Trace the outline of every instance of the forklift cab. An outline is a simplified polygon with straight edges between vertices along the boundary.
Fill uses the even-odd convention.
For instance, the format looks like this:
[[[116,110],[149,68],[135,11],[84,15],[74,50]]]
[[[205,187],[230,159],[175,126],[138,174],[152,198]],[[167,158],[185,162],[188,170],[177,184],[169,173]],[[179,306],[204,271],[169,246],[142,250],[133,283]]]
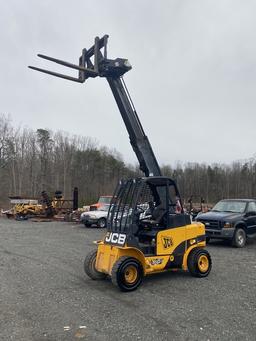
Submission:
[[[125,180],[120,181],[117,187],[109,209],[107,226],[109,234],[113,233],[125,235],[125,237],[121,239],[122,243],[118,243],[120,246],[123,245],[140,247],[146,243],[152,245],[155,241],[157,233],[162,230],[183,226],[187,225],[191,223],[190,217],[184,213],[177,186],[173,180],[167,177],[159,176],[161,177],[147,177]]]

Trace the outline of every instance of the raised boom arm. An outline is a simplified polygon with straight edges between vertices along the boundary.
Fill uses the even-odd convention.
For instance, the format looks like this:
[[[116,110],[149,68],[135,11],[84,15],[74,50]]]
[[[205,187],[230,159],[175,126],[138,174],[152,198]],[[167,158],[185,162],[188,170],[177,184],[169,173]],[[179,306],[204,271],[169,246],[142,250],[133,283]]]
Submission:
[[[29,66],[29,68],[64,79],[81,83],[85,82],[86,79],[92,77],[105,77],[109,84],[128,132],[131,144],[139,162],[141,171],[147,176],[161,176],[161,171],[149,141],[144,131],[122,77],[124,73],[130,70],[131,66],[127,59],[118,58],[114,60],[107,58],[107,44],[108,36],[106,35],[101,38],[97,37],[96,36],[94,45],[89,50],[83,49],[82,54],[79,59],[79,65],[72,64],[64,61],[43,55],[38,54],[39,57],[62,65],[71,68],[78,70],[78,78],[69,76],[35,67]],[[103,55],[101,50],[103,47]],[[90,60],[94,57],[93,61]]]

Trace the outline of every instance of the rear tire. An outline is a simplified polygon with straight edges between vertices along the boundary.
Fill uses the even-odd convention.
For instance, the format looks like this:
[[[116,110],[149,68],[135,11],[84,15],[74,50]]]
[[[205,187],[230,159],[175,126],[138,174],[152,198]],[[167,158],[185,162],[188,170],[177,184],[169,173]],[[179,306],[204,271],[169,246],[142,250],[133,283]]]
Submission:
[[[212,264],[211,257],[207,250],[196,248],[190,252],[190,253],[188,257],[188,268],[191,275],[196,277],[200,277],[200,278],[208,276],[211,270]]]
[[[246,235],[245,231],[241,228],[237,228],[235,231],[232,241],[232,246],[236,247],[237,248],[243,248],[245,246],[246,242]]]
[[[121,291],[132,291],[138,288],[142,281],[143,277],[143,268],[140,262],[136,259],[131,257],[123,256],[118,259],[114,265],[112,269],[111,278],[114,285],[118,286]]]
[[[85,272],[91,279],[96,280],[100,280],[105,279],[107,275],[104,273],[97,271],[97,269],[95,267],[97,254],[97,250],[92,250],[94,251],[89,252],[86,257],[84,263],[84,270]]]

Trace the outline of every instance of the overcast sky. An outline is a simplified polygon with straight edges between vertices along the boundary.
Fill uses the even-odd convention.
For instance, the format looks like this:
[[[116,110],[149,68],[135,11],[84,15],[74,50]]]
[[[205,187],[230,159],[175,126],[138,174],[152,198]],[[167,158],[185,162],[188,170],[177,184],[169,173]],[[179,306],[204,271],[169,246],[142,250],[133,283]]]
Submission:
[[[27,64],[76,75],[76,71],[71,71],[36,57],[40,53],[77,63],[83,47],[91,47],[95,36],[109,35],[108,53],[110,58],[127,57],[134,68],[125,75],[125,80],[144,128],[160,164],[174,164],[178,161],[185,162],[226,163],[255,156],[256,106],[255,86],[256,74],[256,2],[248,0],[165,0],[151,1],[147,0],[127,1],[115,0],[89,1],[45,0],[41,1],[23,0],[2,0],[0,6],[0,40],[1,44],[0,63],[1,70],[0,85],[0,113],[11,114],[13,124],[33,128],[47,128],[54,131],[61,130],[98,139],[100,145],[116,149],[122,154],[125,161],[135,163],[136,159],[129,142],[128,136],[110,89],[105,79],[89,79],[84,85],[48,76],[28,69]]]

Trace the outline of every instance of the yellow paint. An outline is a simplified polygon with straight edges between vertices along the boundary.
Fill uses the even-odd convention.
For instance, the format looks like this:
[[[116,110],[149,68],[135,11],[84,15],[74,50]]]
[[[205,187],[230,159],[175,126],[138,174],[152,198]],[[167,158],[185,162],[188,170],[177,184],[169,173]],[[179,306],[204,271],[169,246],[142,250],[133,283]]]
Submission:
[[[175,257],[173,254],[175,250],[180,244],[184,243],[185,247],[185,251],[183,256],[182,269],[187,271],[187,259],[190,252],[196,247],[202,248],[206,245],[205,241],[197,243],[196,240],[197,237],[205,234],[205,229],[203,224],[199,223],[193,223],[193,224],[175,228],[158,231],[156,243],[156,256],[145,257],[143,253],[138,248],[123,246],[123,247],[106,244],[102,241],[97,241],[98,249],[96,263],[96,269],[101,272],[111,275],[113,266],[118,259],[123,256],[132,257],[138,260],[143,265],[144,275],[165,271],[165,267],[169,261],[171,262],[175,261]],[[136,276],[134,269],[130,269],[127,273],[127,280],[132,282],[135,280]],[[202,260],[202,267],[206,267],[204,259]]]
[[[147,265],[146,270],[146,274],[148,274],[154,272],[159,272],[163,271],[169,259],[169,256],[152,256],[148,257],[145,257],[145,261]]]
[[[182,227],[174,228],[170,229],[162,230],[157,234],[157,255],[168,255],[172,254],[176,247],[180,244],[186,239],[185,237],[185,233],[186,225]],[[169,247],[166,247],[165,239],[169,239],[168,238],[172,240],[172,243],[167,246]]]
[[[127,283],[132,284],[137,281],[138,276],[138,272],[136,267],[132,265],[128,266],[125,270],[125,275],[124,273],[125,280]]]
[[[108,244],[104,244],[102,241],[102,243],[98,243],[98,249],[96,263],[96,269],[101,272],[107,273],[107,274],[111,275],[113,265],[119,258],[123,256],[132,257],[138,259],[142,265],[145,273],[145,268],[146,264],[145,262],[145,258],[143,254],[140,250],[130,247],[125,247],[127,246],[122,247],[114,246]]]
[[[208,271],[209,267],[209,261],[207,256],[205,255],[201,255],[198,260],[198,267],[201,272],[203,272],[203,273]]]
[[[201,242],[196,244],[195,244],[186,249],[183,259],[182,269],[186,271],[187,270],[188,270],[187,264],[187,260],[190,252],[195,248],[197,247],[201,248],[205,247],[206,243],[205,242]]]

